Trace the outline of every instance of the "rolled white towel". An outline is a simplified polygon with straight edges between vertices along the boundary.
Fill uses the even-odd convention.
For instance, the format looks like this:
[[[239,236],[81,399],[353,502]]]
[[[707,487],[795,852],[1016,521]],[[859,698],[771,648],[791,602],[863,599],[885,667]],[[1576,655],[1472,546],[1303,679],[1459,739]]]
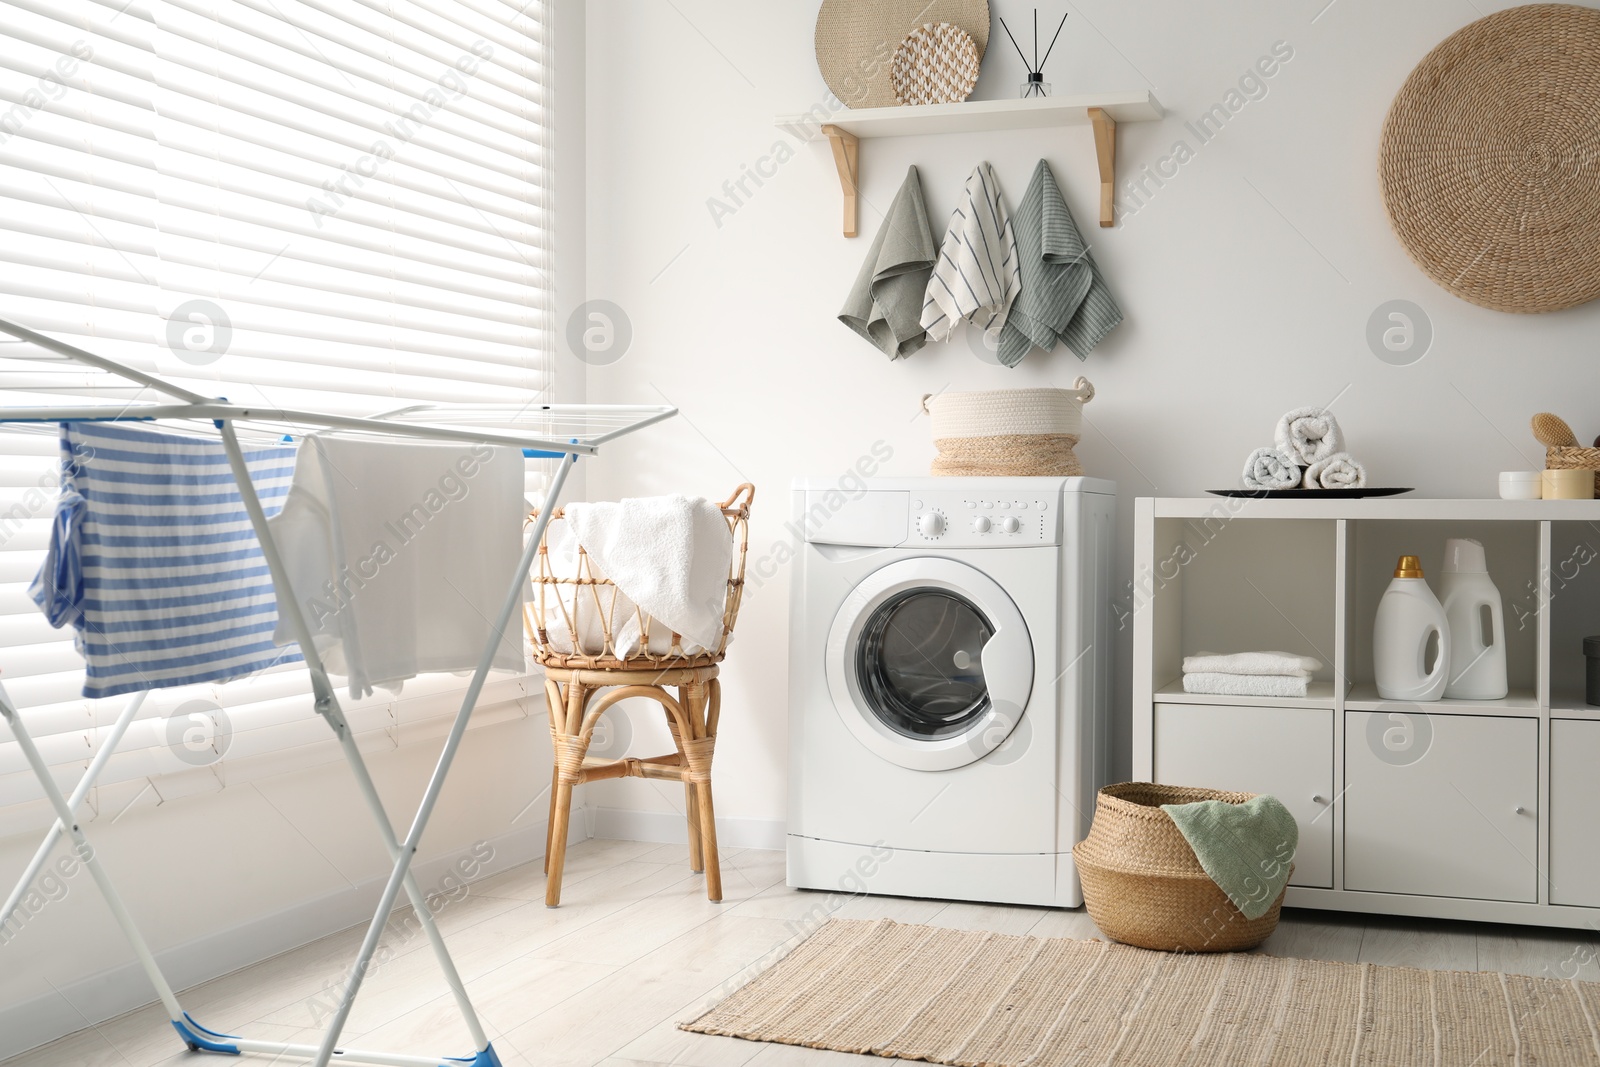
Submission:
[[[1243,487],[1247,489],[1284,489],[1299,486],[1301,479],[1301,468],[1284,452],[1275,448],[1265,447],[1256,449],[1247,459],[1241,479]]]
[[[1308,692],[1309,680],[1308,676],[1258,675],[1246,675],[1202,672],[1184,674],[1183,679],[1184,692],[1196,694],[1269,697],[1305,697]]]
[[[1306,467],[1343,451],[1344,447],[1342,432],[1334,415],[1324,408],[1304,407],[1287,412],[1278,422],[1275,433],[1275,445],[1301,467]]]
[[[1367,475],[1365,467],[1346,452],[1338,452],[1310,465],[1304,473],[1304,487],[1310,489],[1349,489],[1362,488],[1366,485]]]
[[[1324,664],[1314,657],[1276,651],[1262,651],[1222,654],[1201,651],[1195,655],[1184,657],[1182,668],[1185,673],[1210,673],[1252,675],[1305,676],[1323,669]]]

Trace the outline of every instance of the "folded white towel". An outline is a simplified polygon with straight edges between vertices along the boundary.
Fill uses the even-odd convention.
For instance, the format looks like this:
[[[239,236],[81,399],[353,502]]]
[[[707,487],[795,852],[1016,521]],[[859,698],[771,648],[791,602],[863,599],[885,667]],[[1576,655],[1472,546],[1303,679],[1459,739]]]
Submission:
[[[564,516],[587,553],[631,601],[682,637],[685,653],[720,646],[732,552],[730,529],[719,507],[707,500],[677,495],[626,499],[620,502],[578,503],[567,505]],[[640,637],[636,613],[613,633],[619,646],[637,647]]]
[[[1278,675],[1248,675],[1202,672],[1185,674],[1183,678],[1184,689],[1186,693],[1234,696],[1285,697],[1304,697],[1307,693],[1309,678]]]
[[[998,180],[990,163],[981,163],[971,174],[945,233],[937,262],[927,286],[920,322],[931,340],[947,340],[956,322],[962,319],[981,330],[996,344],[1011,306],[1021,289],[1019,258],[1010,217],[1002,201]]]
[[[1301,481],[1301,469],[1285,452],[1275,448],[1257,448],[1247,459],[1241,479],[1243,487],[1247,489],[1284,489],[1298,487]]]
[[[1308,466],[1342,451],[1344,447],[1342,432],[1334,415],[1325,409],[1313,407],[1303,407],[1288,412],[1278,422],[1275,433],[1275,445],[1301,467]]]
[[[1310,465],[1305,471],[1303,485],[1310,489],[1334,489],[1361,488],[1366,485],[1367,475],[1365,467],[1346,452],[1337,452]]]
[[[1325,664],[1313,657],[1275,651],[1264,651],[1223,654],[1202,651],[1195,655],[1183,658],[1184,673],[1218,673],[1223,674],[1301,676],[1321,670]]]

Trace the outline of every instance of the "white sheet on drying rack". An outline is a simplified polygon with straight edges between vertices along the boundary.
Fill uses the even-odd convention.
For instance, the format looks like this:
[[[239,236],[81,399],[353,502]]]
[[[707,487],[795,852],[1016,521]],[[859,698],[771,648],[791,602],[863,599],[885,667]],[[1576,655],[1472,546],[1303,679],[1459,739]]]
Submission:
[[[269,521],[318,649],[330,671],[347,676],[351,697],[369,696],[376,686],[392,689],[420,673],[466,671],[474,668],[490,637],[490,620],[504,594],[506,574],[514,573],[522,548],[524,456],[514,448],[312,436],[301,447],[288,497],[280,514]],[[516,670],[525,666],[518,634],[503,634],[493,662],[494,668]],[[276,638],[283,644],[294,638],[281,621]]]

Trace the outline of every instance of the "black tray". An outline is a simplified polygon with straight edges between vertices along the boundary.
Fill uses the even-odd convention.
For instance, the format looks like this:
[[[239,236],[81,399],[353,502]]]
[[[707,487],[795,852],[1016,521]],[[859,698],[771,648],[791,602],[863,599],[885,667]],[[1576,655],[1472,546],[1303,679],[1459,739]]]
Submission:
[[[1289,499],[1357,499],[1367,497],[1384,497],[1398,495],[1414,491],[1414,487],[1374,487],[1335,489],[1309,489],[1296,487],[1284,489],[1239,489],[1207,490],[1209,494],[1232,498]]]

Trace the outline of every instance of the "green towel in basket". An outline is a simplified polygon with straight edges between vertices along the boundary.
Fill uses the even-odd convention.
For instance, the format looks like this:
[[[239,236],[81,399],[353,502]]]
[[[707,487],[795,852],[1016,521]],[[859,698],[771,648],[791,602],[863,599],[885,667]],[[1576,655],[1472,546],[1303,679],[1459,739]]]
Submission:
[[[1298,825],[1289,810],[1277,798],[1263,793],[1240,805],[1217,800],[1161,807],[1171,817],[1195,853],[1203,869],[1248,919],[1254,920],[1267,912],[1287,882],[1298,841]]]

